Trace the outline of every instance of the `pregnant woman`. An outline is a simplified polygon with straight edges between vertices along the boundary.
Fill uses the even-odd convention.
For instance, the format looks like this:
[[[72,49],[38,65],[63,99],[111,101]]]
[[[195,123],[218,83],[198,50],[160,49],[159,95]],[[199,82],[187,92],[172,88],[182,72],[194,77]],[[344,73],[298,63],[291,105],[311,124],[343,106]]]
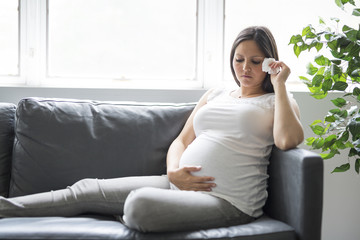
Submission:
[[[299,120],[299,109],[294,99],[287,93],[285,83],[290,73],[289,67],[283,62],[279,60],[275,41],[270,31],[264,27],[255,26],[244,29],[234,41],[231,51],[231,69],[238,88],[231,90],[213,89],[206,92],[193,111],[180,134],[169,147],[167,158],[167,176],[130,177],[111,179],[84,179],[65,189],[13,198],[0,198],[0,217],[27,216],[72,216],[85,213],[113,214],[128,227],[145,232],[183,231],[235,225],[249,223],[260,216],[267,197],[267,167],[273,144],[284,150],[293,148],[303,141],[303,130]]]

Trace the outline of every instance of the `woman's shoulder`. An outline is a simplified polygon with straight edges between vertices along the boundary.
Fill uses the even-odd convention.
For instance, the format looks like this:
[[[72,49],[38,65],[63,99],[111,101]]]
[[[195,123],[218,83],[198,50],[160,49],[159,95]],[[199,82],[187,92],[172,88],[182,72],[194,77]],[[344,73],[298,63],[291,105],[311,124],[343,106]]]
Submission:
[[[213,88],[209,90],[209,94],[207,98],[207,101],[210,102],[220,97],[227,96],[229,95],[232,90],[224,87],[216,87],[218,88]]]

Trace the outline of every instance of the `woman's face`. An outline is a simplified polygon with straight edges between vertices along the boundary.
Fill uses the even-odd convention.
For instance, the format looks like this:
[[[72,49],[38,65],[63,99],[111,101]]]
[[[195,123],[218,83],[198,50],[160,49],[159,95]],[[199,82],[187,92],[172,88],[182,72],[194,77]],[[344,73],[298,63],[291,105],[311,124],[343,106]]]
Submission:
[[[240,82],[242,88],[262,88],[262,83],[266,77],[266,73],[262,71],[262,63],[265,57],[264,53],[260,50],[255,41],[251,40],[245,40],[239,44],[235,50],[233,61],[233,66],[237,78]]]

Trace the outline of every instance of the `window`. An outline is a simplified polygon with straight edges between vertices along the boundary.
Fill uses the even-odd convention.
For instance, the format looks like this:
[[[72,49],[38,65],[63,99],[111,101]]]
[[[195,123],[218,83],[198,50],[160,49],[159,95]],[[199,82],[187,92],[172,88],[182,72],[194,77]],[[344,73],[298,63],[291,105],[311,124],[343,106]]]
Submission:
[[[189,0],[72,0],[48,1],[48,64],[47,69],[48,77],[61,77],[65,82],[67,77],[76,78],[105,78],[122,81],[134,79],[155,80],[166,80],[170,81],[175,79],[196,80],[196,1]]]
[[[0,27],[1,31],[0,38],[0,76],[18,76],[19,74],[19,37],[19,24],[18,17],[19,19],[18,10],[18,1],[13,0],[11,1],[0,1]]]
[[[27,86],[80,87],[161,88],[207,88],[224,84],[233,84],[229,63],[229,53],[233,41],[240,30],[250,25],[264,25],[270,28],[277,42],[280,58],[293,69],[290,81],[297,82],[299,75],[306,73],[305,66],[313,58],[302,56],[298,60],[293,53],[292,46],[288,45],[291,36],[300,33],[304,26],[310,23],[317,25],[319,15],[325,19],[336,16],[349,25],[358,28],[356,18],[344,17],[344,13],[338,8],[333,0],[276,0],[272,1],[260,0],[245,1],[241,0],[30,0],[1,0],[0,6],[0,85],[18,83]]]

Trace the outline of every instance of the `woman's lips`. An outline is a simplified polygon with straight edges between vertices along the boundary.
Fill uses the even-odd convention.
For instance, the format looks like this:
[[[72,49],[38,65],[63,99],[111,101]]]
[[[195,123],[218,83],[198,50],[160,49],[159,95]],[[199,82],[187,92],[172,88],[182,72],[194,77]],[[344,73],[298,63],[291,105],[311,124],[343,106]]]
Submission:
[[[247,75],[242,75],[243,78],[251,78],[251,76]]]

